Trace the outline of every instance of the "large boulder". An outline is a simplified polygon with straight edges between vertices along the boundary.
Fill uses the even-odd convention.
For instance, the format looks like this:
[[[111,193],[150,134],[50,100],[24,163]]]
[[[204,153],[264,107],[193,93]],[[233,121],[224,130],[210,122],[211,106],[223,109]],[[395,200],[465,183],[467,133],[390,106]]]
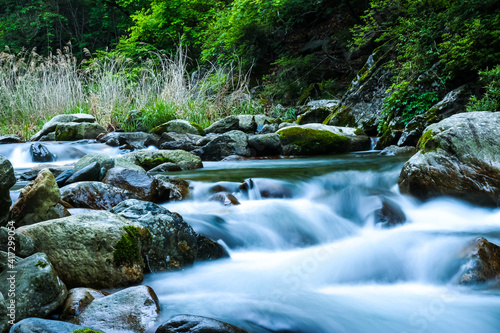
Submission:
[[[249,115],[243,114],[245,115],[241,115],[237,116],[239,120],[239,122],[238,129],[246,133],[254,133],[256,130],[257,126],[254,115]]]
[[[249,137],[248,142],[250,148],[252,152],[252,155],[259,156],[274,156],[282,154],[282,149],[281,142],[279,134],[275,133],[270,133],[268,134],[262,134],[251,136]]]
[[[7,220],[9,215],[9,210],[12,202],[10,196],[10,188],[16,183],[16,179],[13,167],[11,163],[8,159],[1,155],[0,156],[0,225],[4,225]]]
[[[284,155],[315,155],[331,153],[331,154],[348,152],[349,150],[350,140],[346,135],[334,132],[328,129],[313,128],[302,126],[293,126],[280,129],[277,133],[279,134],[283,148]]]
[[[214,123],[205,129],[205,133],[213,133],[220,134],[239,129],[239,125],[240,121],[238,117],[233,115],[222,119]]]
[[[44,317],[62,305],[67,296],[67,290],[65,285],[58,276],[56,271],[44,253],[36,253],[28,258],[21,260],[16,264],[15,269],[17,273],[13,274],[8,270],[3,271],[0,275],[1,282],[0,291],[3,295],[8,295],[15,291],[15,322],[30,317]]]
[[[173,213],[162,207],[153,203],[136,200],[126,200],[110,210],[111,212],[133,221],[149,229],[153,236],[153,241],[147,253],[148,261],[148,268],[153,271],[176,270],[193,264],[197,255],[197,241],[196,234],[192,228],[184,221],[180,215]]]
[[[10,218],[16,221],[17,226],[21,226],[36,223],[42,221],[68,216],[69,212],[59,203],[61,199],[61,195],[54,176],[49,169],[42,169],[39,173],[36,179],[27,185],[21,192],[19,198],[13,206],[10,213]]]
[[[102,333],[86,326],[82,326],[60,321],[44,319],[36,318],[28,318],[21,321],[16,324],[11,328],[10,333],[71,333],[75,332],[88,333]]]
[[[248,157],[252,156],[248,145],[247,136],[244,132],[237,130],[233,130],[216,137],[201,148],[194,151],[200,156],[202,160],[211,161],[219,161],[228,156],[237,155]]]
[[[142,200],[151,201],[156,198],[158,182],[156,179],[146,173],[134,170],[116,167],[109,170],[102,181],[106,184],[126,190],[134,194],[138,198]]]
[[[112,208],[121,202],[128,199],[139,199],[140,197],[136,194],[125,189],[120,188],[100,182],[94,181],[87,181],[83,182],[79,182],[67,185],[60,189],[62,200],[68,203],[75,208],[106,209]]]
[[[70,122],[66,123],[62,123],[58,124],[55,130],[55,141],[73,141],[85,139],[95,139],[102,133],[106,133],[106,129],[100,125],[96,123],[88,123],[84,122],[80,123],[74,122]]]
[[[72,323],[87,326],[91,326],[102,331],[107,332],[140,333],[144,332],[153,325],[158,316],[160,309],[158,298],[153,289],[148,286],[143,285],[125,289],[106,297],[94,300],[82,313],[72,320]]]
[[[109,295],[109,293],[90,288],[74,288],[69,290],[69,294],[64,304],[61,316],[62,320],[68,321],[73,319],[81,313],[93,300],[101,298]]]
[[[449,196],[465,200],[478,205],[495,207],[500,205],[500,113],[484,112],[472,112],[455,115],[440,122],[427,127],[418,144],[419,152],[412,157],[403,167],[398,181],[401,192],[412,195],[422,200],[440,196]]]
[[[152,129],[150,133],[161,135],[165,132],[172,132],[180,134],[188,134],[203,135],[204,133],[203,129],[198,125],[185,120],[176,119],[167,122]]]
[[[54,117],[42,127],[43,128],[30,139],[32,141],[38,141],[44,136],[56,130],[56,128],[59,124],[71,122],[76,123],[86,122],[87,123],[95,123],[96,119],[92,115],[86,114],[61,114],[63,115],[58,115]]]
[[[147,170],[149,170],[162,164],[168,162],[174,163],[180,166],[184,170],[191,170],[204,167],[203,166],[201,159],[197,156],[182,150],[143,150],[139,151],[135,151],[124,155],[116,159],[118,165],[118,160],[123,160],[137,165]]]
[[[18,232],[28,235],[34,240],[37,250],[45,253],[63,281],[69,287],[114,288],[142,282],[145,265],[144,256],[151,240],[151,234],[146,228],[109,212],[95,211],[59,219],[52,220],[18,228]]]
[[[192,315],[178,315],[164,323],[157,329],[155,333],[181,333],[179,332],[188,333],[246,333],[246,331],[235,326],[221,321],[205,317]]]
[[[500,247],[495,244],[491,243],[481,236],[469,244],[464,252],[466,261],[465,268],[460,277],[459,284],[467,285],[488,282],[486,281],[500,280]]]

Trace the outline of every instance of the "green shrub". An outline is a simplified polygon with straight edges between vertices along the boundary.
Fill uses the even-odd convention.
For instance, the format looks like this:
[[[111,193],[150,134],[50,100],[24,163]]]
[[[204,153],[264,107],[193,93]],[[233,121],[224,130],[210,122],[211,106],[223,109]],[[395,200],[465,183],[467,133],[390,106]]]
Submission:
[[[481,98],[477,98],[475,95],[471,97],[467,106],[467,111],[496,111],[500,110],[500,65],[498,65],[491,70],[479,71],[481,81],[484,85],[485,94]]]

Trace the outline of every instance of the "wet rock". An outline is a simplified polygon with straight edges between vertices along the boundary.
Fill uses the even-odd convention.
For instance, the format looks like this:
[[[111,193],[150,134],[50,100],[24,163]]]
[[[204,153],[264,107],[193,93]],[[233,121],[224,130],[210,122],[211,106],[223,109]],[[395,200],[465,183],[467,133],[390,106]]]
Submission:
[[[80,159],[75,165],[73,170],[75,173],[85,168],[94,162],[97,163],[100,169],[100,178],[95,180],[101,180],[107,172],[109,170],[115,166],[115,160],[107,155],[99,154],[87,154]]]
[[[342,134],[338,134],[326,129],[318,129],[295,126],[280,129],[277,133],[279,134],[283,148],[283,153],[286,155],[316,155],[330,153],[343,153],[349,151],[349,138]]]
[[[16,324],[11,328],[10,333],[69,333],[84,329],[92,329],[87,326],[82,326],[60,321],[44,319],[36,318],[28,318],[21,321]],[[83,333],[86,332],[90,333],[98,331],[79,331]]]
[[[118,157],[115,161],[115,166],[117,167],[121,167],[126,169],[130,169],[142,172],[146,172],[146,170],[140,166],[133,163],[127,160],[119,158]]]
[[[69,184],[77,182],[86,181],[99,181],[100,179],[101,168],[99,164],[95,162],[94,162],[77,171],[74,171],[70,177],[66,180],[66,184]]]
[[[167,162],[167,163],[160,164],[160,165],[148,171],[148,174],[154,173],[158,173],[173,172],[182,171],[182,168],[178,165],[174,163]]]
[[[171,141],[165,142],[160,145],[160,149],[168,150],[172,150],[179,149],[187,151],[191,151],[197,148],[194,144],[188,141],[184,140],[180,140],[176,141]]]
[[[252,151],[252,155],[259,156],[273,156],[282,154],[282,149],[281,142],[279,134],[275,133],[271,133],[269,134],[265,134],[250,136],[248,139],[248,144]]]
[[[200,158],[188,152],[181,150],[158,150],[156,151],[146,150],[137,151],[126,154],[116,159],[117,160],[123,160],[140,166],[147,171],[161,164],[168,162],[174,163],[180,166],[184,170],[191,170],[204,167]]]
[[[16,265],[16,270],[15,279],[9,279],[11,275],[8,270],[0,273],[0,277],[1,281],[8,281],[0,284],[0,292],[4,295],[8,295],[8,290],[15,286],[16,296],[16,321],[31,317],[44,317],[62,305],[67,296],[67,288],[58,276],[56,271],[44,253],[37,253],[29,257],[20,261]]]
[[[246,133],[253,133],[256,131],[257,125],[255,121],[255,119],[253,115],[238,115],[239,122],[238,129]]]
[[[17,226],[21,226],[61,217],[68,216],[69,212],[60,206],[61,195],[55,179],[49,169],[42,169],[39,173],[36,179],[27,185],[21,192],[19,198],[13,206],[10,212],[10,218],[16,221]]]
[[[106,133],[106,129],[100,125],[96,123],[88,123],[84,122],[80,123],[74,122],[70,122],[66,123],[62,123],[58,124],[55,130],[55,141],[73,141],[85,139],[96,139],[98,135],[102,133]]]
[[[400,206],[392,200],[386,198],[382,198],[382,207],[374,212],[375,218],[375,223],[381,223],[383,227],[388,227],[393,226],[398,224],[402,224],[406,222],[406,216]]]
[[[63,200],[76,208],[104,209],[108,209],[113,207],[125,200],[134,198],[135,199],[140,199],[137,195],[129,191],[123,189],[99,182],[92,182],[80,182],[67,185],[60,189],[62,201]]]
[[[253,192],[257,192],[257,196],[264,198],[288,198],[292,197],[292,190],[287,184],[287,183],[282,181],[262,178],[263,179],[247,179],[244,183],[240,184],[239,189],[240,191],[248,193]]]
[[[25,142],[21,137],[15,134],[9,134],[11,135],[6,135],[0,136],[0,145],[3,144],[23,143]],[[0,331],[1,333],[1,329]]]
[[[186,199],[190,197],[189,182],[181,178],[164,175],[155,175],[154,177],[157,181],[156,196],[153,201],[157,202],[178,201]]]
[[[251,152],[248,146],[247,135],[241,131],[237,130],[234,130],[218,136],[199,150],[198,155],[202,160],[211,161],[219,161],[228,156],[233,155],[238,155],[247,157],[251,156]]]
[[[61,319],[67,321],[71,320],[80,314],[93,300],[101,298],[110,295],[108,292],[103,292],[95,289],[87,288],[74,288],[69,291],[68,296],[64,304],[61,316]]]
[[[7,316],[9,312],[7,308],[7,304],[1,292],[0,294],[0,333],[4,333],[9,331],[9,322],[10,318]]]
[[[165,132],[174,132],[180,134],[187,134],[204,135],[203,129],[198,125],[194,123],[184,120],[179,119],[175,119],[167,122],[152,129],[150,133],[154,133],[155,134],[160,135]]]
[[[198,141],[203,138],[202,136],[193,134],[180,134],[173,132],[166,132],[161,135],[161,136],[158,141],[156,146],[160,148],[162,144],[169,142],[173,143],[174,142],[181,142],[186,145],[199,146]]]
[[[216,201],[221,203],[226,206],[237,205],[241,204],[240,203],[232,194],[225,192],[218,192],[210,197],[209,200],[212,201]]]
[[[470,112],[452,116],[440,122],[427,127],[418,144],[418,152],[403,167],[398,181],[401,193],[409,194],[423,200],[438,196],[449,196],[461,199],[482,206],[500,206],[500,113],[490,112]]]
[[[9,214],[9,210],[12,203],[10,196],[10,188],[16,183],[16,179],[13,167],[11,163],[8,159],[1,155],[0,156],[0,225],[4,225],[6,221],[7,222]]]
[[[83,312],[72,321],[72,323],[87,326],[91,326],[99,330],[106,332],[121,332],[140,333],[144,332],[153,325],[158,316],[160,309],[158,298],[153,289],[148,286],[138,286],[125,289],[106,297],[94,300]]]
[[[483,237],[479,237],[472,242],[465,250],[465,258],[467,262],[458,284],[466,285],[477,284],[500,279],[500,247],[488,241]]]
[[[15,252],[17,256],[23,257],[27,257],[35,253],[34,243],[32,239],[24,234],[18,233],[13,230],[11,225],[8,225],[11,229],[4,227],[0,227],[0,250],[7,252],[8,248],[9,237],[14,237],[14,245],[16,250]]]
[[[239,118],[236,116],[229,116],[216,122],[211,125],[205,129],[205,133],[213,133],[220,134],[228,132],[239,129]]]
[[[198,249],[196,234],[192,228],[184,221],[180,215],[173,213],[162,207],[153,203],[136,200],[126,200],[109,211],[137,223],[149,229],[153,236],[153,241],[147,253],[148,261],[148,268],[152,271],[177,270],[193,264],[196,258]]]
[[[115,288],[141,282],[143,278],[143,272],[146,265],[143,258],[151,241],[151,235],[147,229],[121,217],[104,211],[96,211],[48,221],[18,228],[18,232],[22,233],[32,238],[37,250],[45,253],[63,281],[68,287]]]
[[[63,187],[65,184],[66,186],[67,181],[73,174],[73,170],[65,170],[55,178],[58,187]]]
[[[416,153],[416,148],[411,146],[397,147],[399,146],[392,145],[388,147],[387,147],[380,152],[379,155],[384,156],[391,156],[404,155],[408,154],[408,155]]]
[[[196,259],[196,261],[204,261],[215,260],[223,258],[229,258],[229,255],[222,245],[214,241],[207,237],[197,233],[197,243],[198,249]]]
[[[146,173],[134,170],[116,167],[109,170],[103,180],[103,183],[122,189],[134,194],[135,197],[142,200],[150,201],[155,198],[158,184],[157,180]]]
[[[33,162],[50,162],[55,160],[55,158],[53,154],[47,149],[47,147],[38,142],[30,145],[29,151]]]
[[[110,146],[116,147],[120,147],[125,145],[132,149],[143,149],[148,146],[158,141],[159,137],[157,136],[142,132],[111,132],[107,134],[98,140],[101,142],[103,142]]]
[[[26,181],[30,181],[35,180],[41,170],[46,169],[46,168],[50,170],[54,176],[55,177],[57,177],[62,173],[68,170],[72,170],[73,168],[69,166],[60,166],[49,164],[40,164],[36,166],[35,166],[31,169],[27,171],[22,173],[19,177],[20,180]]]
[[[165,323],[164,323],[157,329],[155,333],[177,333],[175,332],[198,333],[246,333],[244,330],[230,324],[206,317],[190,315],[177,315]]]
[[[59,124],[71,122],[76,123],[86,122],[87,123],[95,123],[96,119],[92,115],[86,114],[65,114],[61,115],[58,115],[54,117],[42,127],[43,128],[30,139],[32,141],[38,141],[41,137],[46,135],[52,132],[55,132],[56,128]]]

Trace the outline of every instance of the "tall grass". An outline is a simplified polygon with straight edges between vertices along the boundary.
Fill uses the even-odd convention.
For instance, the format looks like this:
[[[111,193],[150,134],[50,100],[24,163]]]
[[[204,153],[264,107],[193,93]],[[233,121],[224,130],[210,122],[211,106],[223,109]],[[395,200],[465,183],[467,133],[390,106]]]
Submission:
[[[151,58],[143,61],[140,66],[121,56],[114,54],[102,54],[96,58],[91,58],[90,53],[86,51],[90,59],[79,63],[72,54],[70,47],[44,57],[33,51],[13,54],[7,51],[0,54],[0,134],[15,133],[27,138],[37,131],[44,123],[57,114],[82,112],[93,114],[102,126],[115,127],[120,126],[127,130],[134,130],[138,121],[147,128],[151,128],[175,117],[193,121],[205,126],[222,117],[232,114],[263,112],[252,102],[248,89],[249,73],[241,73],[238,66],[230,65],[223,67],[211,65],[200,68],[192,74],[188,72],[188,63],[187,50],[180,45],[177,54],[169,56],[159,52],[151,54]],[[129,116],[132,110],[138,119],[131,121]]]

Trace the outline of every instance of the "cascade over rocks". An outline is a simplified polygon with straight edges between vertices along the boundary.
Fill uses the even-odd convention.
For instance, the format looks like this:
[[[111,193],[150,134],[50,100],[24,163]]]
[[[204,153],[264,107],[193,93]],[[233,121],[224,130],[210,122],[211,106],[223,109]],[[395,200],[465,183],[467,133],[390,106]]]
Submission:
[[[15,280],[7,280],[10,276],[9,269],[0,273],[0,278],[2,282],[0,285],[0,292],[7,296],[9,289],[13,289],[10,281],[14,281],[15,285],[16,299],[16,321],[31,317],[44,317],[62,305],[67,296],[67,290],[47,256],[43,253],[37,253],[27,258],[19,261],[16,265],[16,271]]]
[[[86,213],[38,223],[18,228],[18,232],[22,233],[32,238],[38,251],[45,253],[63,281],[69,287],[114,288],[142,282],[145,265],[144,258],[152,238],[149,231],[141,225],[132,222],[114,214],[104,211],[94,211]]]
[[[60,191],[55,178],[49,169],[42,169],[39,173],[36,179],[26,186],[21,192],[19,198],[13,206],[10,213],[10,218],[16,221],[17,226],[21,226],[36,223],[42,221],[58,218],[71,215],[60,203],[61,197]]]
[[[164,323],[157,329],[155,333],[174,333],[178,332],[189,333],[246,333],[246,331],[230,324],[206,317],[191,315],[178,315]]]
[[[10,188],[16,183],[16,179],[13,167],[11,163],[8,159],[1,155],[0,156],[0,225],[4,225],[6,221],[7,222],[9,214],[9,210],[12,202],[10,196]]]
[[[500,113],[490,112],[472,112],[454,115],[426,128],[418,144],[419,151],[404,165],[398,181],[401,192],[411,195],[423,200],[439,196],[449,196],[468,201],[481,206],[500,206]]]
[[[98,330],[105,332],[140,333],[144,332],[153,325],[160,311],[160,307],[157,295],[151,287],[143,285],[125,289],[108,296],[94,300],[85,309],[82,313],[72,320],[72,323],[87,326],[91,326]]]

